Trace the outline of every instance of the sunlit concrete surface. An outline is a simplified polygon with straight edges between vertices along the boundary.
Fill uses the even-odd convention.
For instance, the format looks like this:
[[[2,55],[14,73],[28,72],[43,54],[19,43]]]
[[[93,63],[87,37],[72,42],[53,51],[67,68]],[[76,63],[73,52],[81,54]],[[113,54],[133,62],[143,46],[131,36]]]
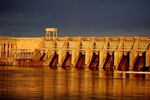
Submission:
[[[3,37],[4,38],[0,38],[0,62],[3,66],[3,64],[10,65],[15,65],[19,64],[24,65],[35,65],[39,64],[44,65],[49,65],[50,62],[54,55],[54,53],[58,54],[58,59],[57,66],[63,66],[62,64],[64,60],[66,57],[67,52],[72,55],[71,58],[71,66],[75,66],[79,57],[80,53],[84,55],[85,55],[85,60],[84,67],[87,69],[92,59],[93,55],[94,54],[99,56],[99,63],[98,68],[99,70],[103,70],[104,65],[109,68],[109,64],[106,64],[106,60],[107,60],[109,56],[113,58],[113,70],[118,70],[118,67],[123,57],[124,56],[128,55],[129,59],[129,70],[133,70],[135,63],[138,58],[138,57],[143,56],[144,58],[144,66],[149,67],[150,65],[150,37],[38,37],[30,38],[22,37],[18,38],[6,37],[7,38]]]

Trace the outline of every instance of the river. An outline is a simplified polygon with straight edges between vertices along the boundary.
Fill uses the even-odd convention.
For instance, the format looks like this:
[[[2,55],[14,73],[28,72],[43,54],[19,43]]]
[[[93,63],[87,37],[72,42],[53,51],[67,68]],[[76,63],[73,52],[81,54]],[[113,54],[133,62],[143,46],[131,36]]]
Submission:
[[[128,78],[124,79],[120,78],[104,77],[105,78],[100,77],[100,72],[88,70],[66,70],[62,69],[54,70],[50,68],[47,66],[25,67],[7,66],[0,66],[0,100],[92,100],[90,99],[99,100],[126,100],[131,99],[135,100],[146,99],[148,100],[150,96],[150,79],[140,78]]]

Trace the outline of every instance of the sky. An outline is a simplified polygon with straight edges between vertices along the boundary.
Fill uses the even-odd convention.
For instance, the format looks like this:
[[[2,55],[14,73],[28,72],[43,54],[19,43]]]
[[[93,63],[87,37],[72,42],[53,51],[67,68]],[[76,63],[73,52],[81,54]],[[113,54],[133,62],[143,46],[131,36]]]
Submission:
[[[150,36],[150,0],[0,0],[0,36],[22,36],[24,37],[45,36],[45,30],[44,32],[45,27],[54,27],[58,28],[59,32],[58,31],[58,36],[114,36]]]

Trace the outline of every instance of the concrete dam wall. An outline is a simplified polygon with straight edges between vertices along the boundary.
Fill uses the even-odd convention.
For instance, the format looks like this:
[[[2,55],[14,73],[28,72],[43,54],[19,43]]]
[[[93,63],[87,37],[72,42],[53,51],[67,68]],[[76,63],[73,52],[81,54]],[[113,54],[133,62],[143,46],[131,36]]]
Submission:
[[[0,38],[0,65],[8,65],[29,66],[44,65],[48,65],[52,68],[56,69],[62,66],[65,70],[66,69],[74,68],[82,70],[82,69],[99,70],[114,71],[112,70],[126,71],[130,70],[137,71],[142,71],[149,70],[150,64],[150,37],[44,37],[24,38],[22,37],[18,38],[6,37],[2,37],[4,38]]]

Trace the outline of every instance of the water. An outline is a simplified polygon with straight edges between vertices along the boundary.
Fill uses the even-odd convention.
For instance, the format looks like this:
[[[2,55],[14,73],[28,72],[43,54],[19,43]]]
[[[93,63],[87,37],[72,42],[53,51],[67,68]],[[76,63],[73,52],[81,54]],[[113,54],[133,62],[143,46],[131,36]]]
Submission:
[[[65,69],[53,70],[48,67],[49,66],[29,67],[25,67],[5,66],[1,66],[0,69],[0,99],[3,100],[89,100],[93,99],[98,100],[117,100],[124,99],[122,100],[134,99],[138,100],[143,99],[149,99],[150,95],[150,80],[148,79],[139,78],[131,79],[126,79],[116,78],[118,79],[110,78],[100,78],[100,73],[98,72],[93,72],[89,70],[84,71],[74,70],[63,70]]]

